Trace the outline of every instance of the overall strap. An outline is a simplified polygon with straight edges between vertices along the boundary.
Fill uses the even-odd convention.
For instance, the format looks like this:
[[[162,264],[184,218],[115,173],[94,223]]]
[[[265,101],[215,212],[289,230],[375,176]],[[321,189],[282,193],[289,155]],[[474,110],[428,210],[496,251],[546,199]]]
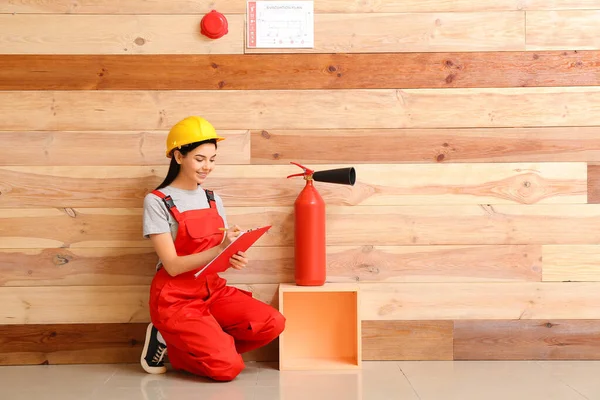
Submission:
[[[181,214],[175,205],[170,195],[166,195],[160,191],[159,190],[155,190],[151,192],[162,199],[165,204],[167,208],[171,213],[177,222],[180,223],[182,218]]]
[[[216,208],[216,204],[214,195],[213,191],[205,189],[206,194],[208,202],[210,208]]]

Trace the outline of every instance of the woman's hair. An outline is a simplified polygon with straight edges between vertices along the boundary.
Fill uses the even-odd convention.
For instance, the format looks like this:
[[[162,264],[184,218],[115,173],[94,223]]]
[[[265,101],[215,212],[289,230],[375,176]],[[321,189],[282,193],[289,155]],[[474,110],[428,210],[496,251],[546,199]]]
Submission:
[[[174,153],[171,158],[169,169],[166,176],[164,180],[156,189],[157,190],[165,187],[171,184],[180,172],[180,165],[176,162]],[[186,156],[188,152],[203,144],[208,143],[213,143],[217,148],[217,141],[214,139],[210,139],[204,141],[196,142],[182,146],[181,149],[175,149],[180,151],[183,156]]]

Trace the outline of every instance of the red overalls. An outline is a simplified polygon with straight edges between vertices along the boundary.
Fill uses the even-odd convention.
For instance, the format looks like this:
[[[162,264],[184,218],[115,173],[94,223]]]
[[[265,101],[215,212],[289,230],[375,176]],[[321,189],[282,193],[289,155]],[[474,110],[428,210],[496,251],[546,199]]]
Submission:
[[[216,274],[194,278],[194,273],[203,266],[199,265],[197,269],[174,277],[169,275],[164,268],[160,268],[152,281],[149,304],[151,320],[166,341],[169,360],[173,368],[222,381],[232,380],[245,367],[240,354],[262,346],[274,340],[284,329],[285,319],[276,309],[252,297],[252,293],[225,285],[227,281]],[[213,193],[206,191],[210,208],[179,212],[170,196],[166,196],[156,189],[153,193],[162,199],[179,225],[174,245],[178,255],[183,256],[207,250],[222,243],[223,232],[218,229],[224,226],[224,222],[217,210]]]

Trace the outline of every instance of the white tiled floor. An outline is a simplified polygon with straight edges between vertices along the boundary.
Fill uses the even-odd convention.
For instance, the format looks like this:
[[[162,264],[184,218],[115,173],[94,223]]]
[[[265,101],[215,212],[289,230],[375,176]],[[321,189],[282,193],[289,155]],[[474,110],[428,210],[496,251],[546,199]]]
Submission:
[[[172,371],[158,376],[145,374],[138,365],[87,365],[0,367],[1,399],[14,400],[76,400],[192,400],[394,400],[468,400],[472,399],[493,400],[542,400],[558,399],[563,400],[600,399],[600,362],[590,361],[508,362],[365,362],[361,371],[339,372],[279,372],[275,363],[249,363],[241,375],[232,382],[220,383]]]

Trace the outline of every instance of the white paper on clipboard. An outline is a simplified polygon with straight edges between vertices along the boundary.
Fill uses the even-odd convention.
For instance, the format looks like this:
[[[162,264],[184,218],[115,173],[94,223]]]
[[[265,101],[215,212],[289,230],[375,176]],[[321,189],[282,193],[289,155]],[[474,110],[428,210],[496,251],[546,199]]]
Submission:
[[[248,1],[247,6],[247,48],[314,48],[314,1]]]

